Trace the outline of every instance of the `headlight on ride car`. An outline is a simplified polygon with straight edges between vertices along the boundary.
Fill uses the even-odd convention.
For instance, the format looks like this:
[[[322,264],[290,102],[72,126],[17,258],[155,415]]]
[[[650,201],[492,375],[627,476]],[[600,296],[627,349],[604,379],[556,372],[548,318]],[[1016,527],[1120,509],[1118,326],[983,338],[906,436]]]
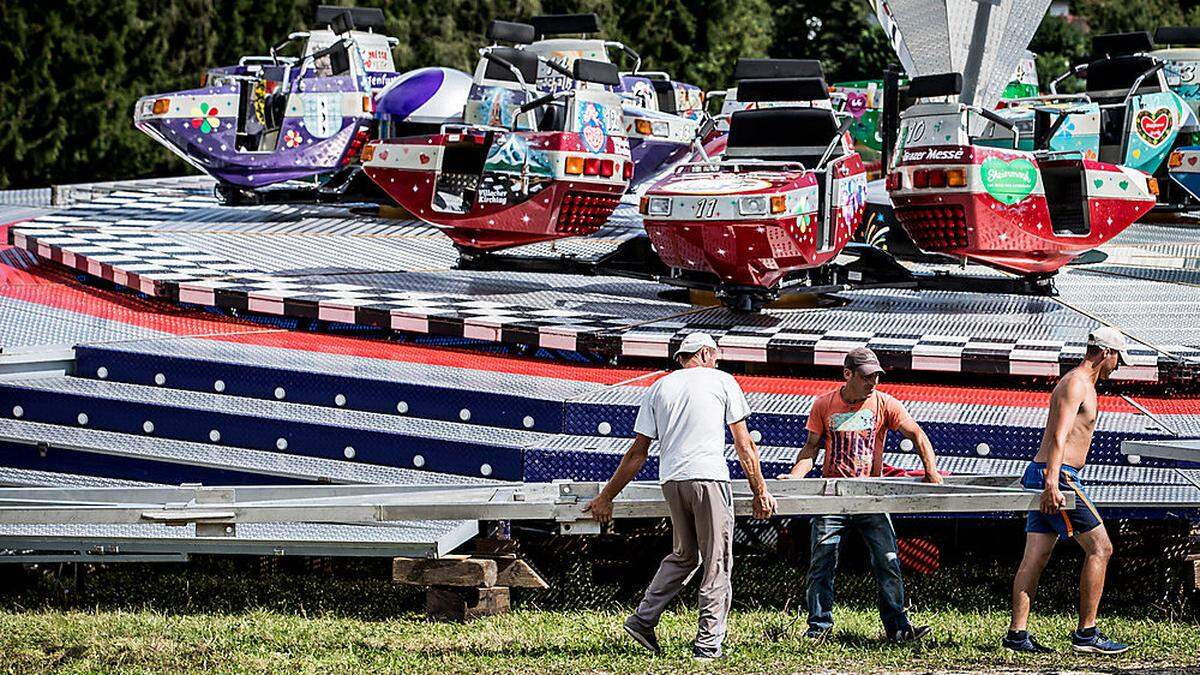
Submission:
[[[670,125],[665,121],[656,121],[651,124],[652,130],[652,134],[656,136],[667,137],[670,135]]]
[[[769,202],[767,196],[763,195],[755,195],[740,198],[738,203],[739,213],[744,216],[761,216],[767,214]]]
[[[655,197],[653,196],[648,198],[646,215],[653,217],[665,217],[670,215],[672,208],[672,203],[670,198],[666,197]]]

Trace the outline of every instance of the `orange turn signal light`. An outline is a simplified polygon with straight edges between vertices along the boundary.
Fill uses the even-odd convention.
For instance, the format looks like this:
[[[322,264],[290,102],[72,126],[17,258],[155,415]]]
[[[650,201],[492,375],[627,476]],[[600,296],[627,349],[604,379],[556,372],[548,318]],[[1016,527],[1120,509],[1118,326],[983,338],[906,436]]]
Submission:
[[[374,112],[374,103],[372,97],[368,95],[364,95],[362,98],[362,111],[365,113],[370,113]]]
[[[1147,188],[1150,193],[1155,196],[1159,195],[1159,188],[1158,181],[1152,177],[1147,177]]]
[[[772,214],[782,213],[786,211],[786,197],[783,195],[772,195],[770,199],[770,210]]]
[[[964,169],[950,169],[946,171],[947,182],[946,183],[948,187],[962,187],[966,185],[966,173]]]
[[[152,109],[153,114],[158,115],[165,114],[169,111],[170,105],[170,100],[165,98],[161,99],[158,99],[154,101]]]
[[[363,149],[361,155],[361,162],[367,162],[373,159],[375,145],[371,144],[367,144]]]
[[[582,175],[584,170],[584,158],[580,156],[567,156],[565,163],[565,173],[569,175]]]
[[[1169,168],[1176,168],[1182,165],[1183,161],[1182,153],[1177,152],[1171,152],[1169,156],[1168,163]]]
[[[637,119],[635,122],[635,129],[638,134],[647,135],[652,135],[652,125],[649,119]]]

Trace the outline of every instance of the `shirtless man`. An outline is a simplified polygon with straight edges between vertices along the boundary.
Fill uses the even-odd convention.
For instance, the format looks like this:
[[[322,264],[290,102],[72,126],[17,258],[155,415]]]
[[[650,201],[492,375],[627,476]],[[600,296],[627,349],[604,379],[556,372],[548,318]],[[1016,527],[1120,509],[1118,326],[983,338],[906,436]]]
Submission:
[[[1070,636],[1074,651],[1103,654],[1120,654],[1130,646],[1109,639],[1096,628],[1097,612],[1103,589],[1107,564],[1114,548],[1093,504],[1084,491],[1078,473],[1085,465],[1098,414],[1096,381],[1107,378],[1118,367],[1129,363],[1124,336],[1112,327],[1100,327],[1090,333],[1085,357],[1081,364],[1062,377],[1052,393],[1047,425],[1039,451],[1024,473],[1022,484],[1027,489],[1041,490],[1041,510],[1028,513],[1024,556],[1013,582],[1011,623],[1008,633],[1002,641],[1004,647],[1018,652],[1045,653],[1053,651],[1037,642],[1027,631],[1027,621],[1039,578],[1058,540],[1074,538],[1086,552],[1081,572],[1078,627]],[[1066,511],[1063,493],[1069,490],[1075,495],[1076,508]]]

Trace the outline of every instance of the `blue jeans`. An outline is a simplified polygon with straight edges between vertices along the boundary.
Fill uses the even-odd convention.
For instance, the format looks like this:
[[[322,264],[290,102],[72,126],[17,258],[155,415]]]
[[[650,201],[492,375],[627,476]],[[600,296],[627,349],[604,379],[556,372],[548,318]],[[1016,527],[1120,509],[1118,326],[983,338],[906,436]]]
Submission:
[[[848,527],[860,531],[868,550],[870,564],[879,586],[878,605],[881,618],[888,636],[911,625],[905,611],[904,591],[895,535],[890,519],[886,514],[862,514],[858,515],[827,515],[813,517],[811,525],[811,553],[807,592],[808,622],[811,629],[825,630],[833,627],[834,582],[842,534]]]

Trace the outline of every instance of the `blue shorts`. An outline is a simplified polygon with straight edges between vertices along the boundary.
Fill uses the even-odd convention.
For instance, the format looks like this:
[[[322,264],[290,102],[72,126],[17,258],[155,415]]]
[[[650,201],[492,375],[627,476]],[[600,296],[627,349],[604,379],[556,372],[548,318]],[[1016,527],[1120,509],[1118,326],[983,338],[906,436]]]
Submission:
[[[1058,482],[1062,493],[1073,493],[1075,497],[1075,509],[1063,510],[1054,514],[1047,514],[1040,511],[1028,511],[1025,531],[1037,533],[1057,533],[1062,540],[1066,540],[1079,533],[1087,532],[1103,524],[1094,504],[1085,491],[1075,468],[1068,465],[1062,465]],[[1032,462],[1027,466],[1022,479],[1022,486],[1029,490],[1043,491],[1045,487],[1046,464],[1042,462]]]

